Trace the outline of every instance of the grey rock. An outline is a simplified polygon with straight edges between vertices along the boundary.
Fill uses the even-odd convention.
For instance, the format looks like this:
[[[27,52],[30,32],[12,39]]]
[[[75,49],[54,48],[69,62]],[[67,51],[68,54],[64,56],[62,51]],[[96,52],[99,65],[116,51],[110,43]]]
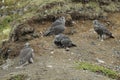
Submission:
[[[13,60],[9,59],[8,58],[4,64],[0,66],[3,70],[6,70],[14,64]]]

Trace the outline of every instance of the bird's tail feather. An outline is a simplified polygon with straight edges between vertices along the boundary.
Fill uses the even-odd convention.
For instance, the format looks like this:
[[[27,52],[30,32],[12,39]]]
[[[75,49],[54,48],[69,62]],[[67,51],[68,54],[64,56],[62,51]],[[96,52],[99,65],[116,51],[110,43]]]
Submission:
[[[110,37],[111,38],[115,38],[112,34]]]
[[[77,47],[77,45],[72,43],[71,47]]]

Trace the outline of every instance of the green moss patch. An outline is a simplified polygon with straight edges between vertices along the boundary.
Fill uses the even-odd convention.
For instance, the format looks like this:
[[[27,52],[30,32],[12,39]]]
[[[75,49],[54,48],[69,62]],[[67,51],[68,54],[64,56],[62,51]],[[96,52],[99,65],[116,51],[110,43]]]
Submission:
[[[27,76],[22,74],[17,74],[19,75],[16,75],[12,77],[9,79],[7,80],[26,80]]]
[[[13,21],[13,17],[12,19],[11,16],[6,16],[5,18],[1,20],[0,29],[0,41],[4,39],[8,39],[9,33],[11,29],[10,24],[11,21]]]
[[[97,66],[99,65],[92,64],[85,62],[81,62],[77,63],[77,64],[76,68],[79,69],[88,70],[93,72],[100,73],[111,78],[115,79],[119,79],[120,77],[119,73],[117,73],[117,72],[110,69],[106,68],[102,66]]]

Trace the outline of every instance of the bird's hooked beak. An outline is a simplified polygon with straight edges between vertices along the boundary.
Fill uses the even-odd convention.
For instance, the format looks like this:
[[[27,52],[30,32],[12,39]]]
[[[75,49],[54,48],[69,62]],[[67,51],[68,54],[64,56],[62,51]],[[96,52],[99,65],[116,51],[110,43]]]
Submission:
[[[64,16],[63,16],[61,18],[65,23],[66,21]]]
[[[94,20],[93,23],[93,24],[97,24],[98,22],[98,20]]]
[[[26,42],[28,43],[25,43],[26,48],[27,47],[30,46],[30,43]]]

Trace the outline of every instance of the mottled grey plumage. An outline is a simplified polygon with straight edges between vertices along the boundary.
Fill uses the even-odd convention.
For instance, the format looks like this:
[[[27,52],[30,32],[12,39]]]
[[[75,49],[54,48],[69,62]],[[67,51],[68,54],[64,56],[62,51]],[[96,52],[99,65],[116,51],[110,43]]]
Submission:
[[[58,34],[60,35],[56,35],[54,40],[54,44],[60,47],[62,47],[61,40],[66,36],[62,34]]]
[[[47,36],[55,34],[56,35],[63,32],[65,29],[65,17],[61,17],[55,21],[52,25],[44,34],[44,36]]]
[[[61,24],[65,25],[66,19],[65,21],[65,17],[61,16],[63,17],[58,18],[55,22],[53,22],[51,27],[53,27],[57,25],[61,25]]]
[[[55,45],[59,46],[60,47],[66,48],[69,47],[74,47],[72,46],[76,47],[76,45],[72,43],[72,42],[69,37],[68,37],[63,34],[58,34],[57,36],[56,34],[54,41]]]
[[[93,21],[94,27],[94,29],[99,36],[99,39],[100,37],[103,41],[104,35],[110,37],[110,38],[114,38],[112,34],[104,25],[99,22],[97,21],[99,20],[95,20]]]
[[[30,46],[29,43],[26,43],[24,48],[20,51],[20,57],[19,55],[20,59],[19,64],[21,65],[27,62],[29,63],[33,63],[34,54],[33,50]]]

